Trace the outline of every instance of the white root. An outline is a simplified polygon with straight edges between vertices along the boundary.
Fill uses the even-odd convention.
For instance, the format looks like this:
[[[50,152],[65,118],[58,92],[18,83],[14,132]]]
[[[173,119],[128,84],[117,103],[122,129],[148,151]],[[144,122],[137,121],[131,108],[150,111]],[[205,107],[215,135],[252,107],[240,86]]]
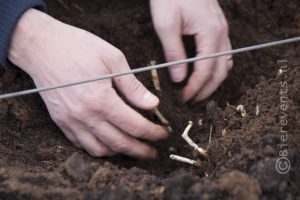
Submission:
[[[222,132],[221,133],[224,138],[227,133],[227,130],[226,129],[222,129]]]
[[[199,119],[198,124],[198,126],[202,126],[203,124],[203,120],[201,119]]]
[[[161,92],[160,82],[158,74],[156,69],[152,69],[151,72],[151,73],[153,84],[155,88],[155,90]],[[155,65],[156,63],[153,59],[150,63],[151,66]]]
[[[209,139],[208,143],[207,150],[210,148],[212,135],[213,126],[211,124],[210,128]]]
[[[256,106],[256,110],[255,114],[257,117],[260,112],[260,108],[257,104]]]
[[[153,112],[155,115],[160,121],[168,130],[171,134],[173,131],[172,127],[171,127],[169,122],[162,114],[158,109],[159,108],[155,108],[153,111]]]
[[[243,105],[238,105],[236,109],[240,114],[241,112],[242,117],[246,117],[247,115],[246,111]]]
[[[171,128],[169,121],[162,115],[162,113],[157,109],[159,108],[155,108],[153,111],[153,112],[163,125],[167,128],[169,132],[173,132],[172,126]],[[161,91],[160,83],[159,79],[158,74],[156,69],[152,69],[151,72],[152,80],[156,91],[162,92]],[[151,62],[150,60],[150,65],[155,65],[156,63],[153,59]]]
[[[197,145],[188,135],[188,133],[191,128],[193,124],[192,120],[191,122],[190,120],[188,125],[184,131],[182,135],[182,138],[195,150],[199,152],[199,154],[205,157],[207,157],[207,151]]]
[[[192,165],[196,166],[200,166],[201,162],[199,160],[195,161],[197,160],[194,160],[184,157],[172,154],[168,157],[170,157],[170,159],[180,162],[186,163]]]

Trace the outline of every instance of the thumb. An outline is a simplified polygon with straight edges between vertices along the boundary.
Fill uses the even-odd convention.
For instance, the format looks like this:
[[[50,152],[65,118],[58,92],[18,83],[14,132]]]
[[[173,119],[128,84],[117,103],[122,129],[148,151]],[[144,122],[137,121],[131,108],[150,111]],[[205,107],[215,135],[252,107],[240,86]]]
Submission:
[[[158,97],[157,97],[148,90],[146,88],[133,74],[129,74],[131,75],[127,75],[113,78],[114,83],[120,92],[124,95],[127,100],[135,106],[142,109],[149,110],[153,109],[158,106],[159,102],[159,101]],[[121,67],[123,69],[118,69],[122,71],[127,71],[130,69],[126,61],[126,64]]]
[[[159,31],[158,34],[162,43],[165,54],[165,55],[167,62],[170,62],[184,59],[186,58],[186,54],[183,43],[181,35],[178,33],[170,31],[165,32]],[[170,74],[173,81],[174,82],[180,82],[184,80],[187,74],[187,64],[182,64],[178,65],[172,66],[169,69]]]

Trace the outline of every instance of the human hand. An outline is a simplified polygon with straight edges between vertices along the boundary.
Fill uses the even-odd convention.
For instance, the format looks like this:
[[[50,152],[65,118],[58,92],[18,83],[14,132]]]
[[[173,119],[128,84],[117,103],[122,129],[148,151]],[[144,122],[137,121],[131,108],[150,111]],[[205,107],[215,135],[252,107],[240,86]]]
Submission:
[[[52,118],[61,129],[69,140],[78,147],[82,147],[93,156],[109,156],[118,153],[139,158],[153,158],[157,155],[155,149],[141,142],[137,138],[152,140],[162,139],[167,136],[165,129],[149,121],[126,104],[117,94],[113,86],[112,81],[118,90],[134,105],[143,109],[152,109],[159,105],[159,99],[151,93],[138,81],[133,74],[121,77],[75,86],[44,92],[41,95]],[[30,8],[22,17],[18,23],[13,36],[9,51],[9,59],[32,77],[37,87],[72,82],[101,76],[106,74],[130,70],[124,55],[117,49],[103,40],[88,32],[62,23],[41,12]]]
[[[228,27],[227,22],[217,0],[151,0],[151,6],[152,16],[155,28],[162,43],[166,58],[168,62],[187,58],[182,39],[182,35],[194,35],[196,44],[196,56],[201,56],[222,51],[231,50],[231,44],[228,35]],[[225,79],[228,72],[233,66],[233,61],[224,56],[218,58],[199,61],[194,63],[194,70],[186,86],[183,91],[183,102],[193,99],[199,101],[204,99],[213,93]],[[173,82],[181,82],[187,75],[187,64],[170,67],[169,69]]]

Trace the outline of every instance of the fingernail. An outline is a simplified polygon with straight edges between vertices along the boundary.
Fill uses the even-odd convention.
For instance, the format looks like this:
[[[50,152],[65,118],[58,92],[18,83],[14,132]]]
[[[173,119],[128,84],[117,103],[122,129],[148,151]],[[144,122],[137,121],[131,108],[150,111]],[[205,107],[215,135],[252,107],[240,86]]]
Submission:
[[[151,93],[152,92],[147,91],[147,93],[146,91],[142,98],[142,100],[145,104],[150,105],[157,106],[159,102],[159,100],[156,96]]]
[[[170,69],[171,77],[174,82],[179,82],[183,81],[184,77],[184,72],[183,67],[179,66],[181,67],[174,67]]]

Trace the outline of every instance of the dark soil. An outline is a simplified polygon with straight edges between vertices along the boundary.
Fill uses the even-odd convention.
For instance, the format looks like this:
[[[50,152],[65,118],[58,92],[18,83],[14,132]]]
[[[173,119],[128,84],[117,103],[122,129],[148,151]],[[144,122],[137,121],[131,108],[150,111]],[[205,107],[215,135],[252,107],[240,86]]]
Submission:
[[[172,84],[166,70],[159,71],[162,89],[160,110],[169,120],[175,132],[168,139],[154,144],[159,149],[160,157],[154,161],[142,161],[120,156],[115,158],[97,159],[91,157],[84,152],[73,147],[51,120],[39,95],[32,95],[0,101],[0,199],[176,199],[300,199],[300,159],[299,136],[300,120],[300,75],[299,60],[300,48],[297,43],[258,51],[245,53],[234,56],[235,66],[225,82],[212,97],[200,103],[183,105],[178,100],[183,84]],[[92,32],[116,46],[124,52],[131,66],[139,67],[147,65],[150,60],[154,59],[158,62],[164,62],[161,47],[153,28],[149,11],[148,1],[136,0],[92,0],[88,1],[72,0],[64,0],[64,6],[58,1],[47,0],[49,13],[62,21],[85,29]],[[234,48],[300,35],[300,2],[296,0],[285,1],[275,0],[228,0],[221,3],[230,25],[230,34]],[[195,167],[173,161],[168,158],[169,154],[173,153],[192,158],[198,159],[180,136],[189,120],[195,122],[190,135],[201,147],[206,148],[208,144],[209,128],[213,126],[212,139],[208,159],[202,159],[202,167]],[[34,87],[30,78],[16,67],[0,71],[0,93]],[[281,150],[287,150],[291,168],[288,174],[281,175],[276,171],[275,165]],[[281,139],[281,122],[285,114],[281,109],[281,95],[287,96],[287,116],[288,124],[282,128],[288,131],[288,139],[284,143]],[[137,76],[149,89],[155,92],[151,80],[150,73],[142,73]],[[283,59],[287,60],[287,73],[279,74],[280,67],[276,62]],[[243,118],[235,109],[238,104],[244,105],[248,115]],[[190,38],[186,38],[186,45],[190,55],[193,56],[194,45]],[[156,118],[150,113],[142,113],[156,123]],[[285,89],[284,80],[288,89],[287,93],[280,94],[280,90]],[[259,115],[255,115],[256,105],[260,108]],[[203,118],[203,126],[198,126],[198,120]]]

